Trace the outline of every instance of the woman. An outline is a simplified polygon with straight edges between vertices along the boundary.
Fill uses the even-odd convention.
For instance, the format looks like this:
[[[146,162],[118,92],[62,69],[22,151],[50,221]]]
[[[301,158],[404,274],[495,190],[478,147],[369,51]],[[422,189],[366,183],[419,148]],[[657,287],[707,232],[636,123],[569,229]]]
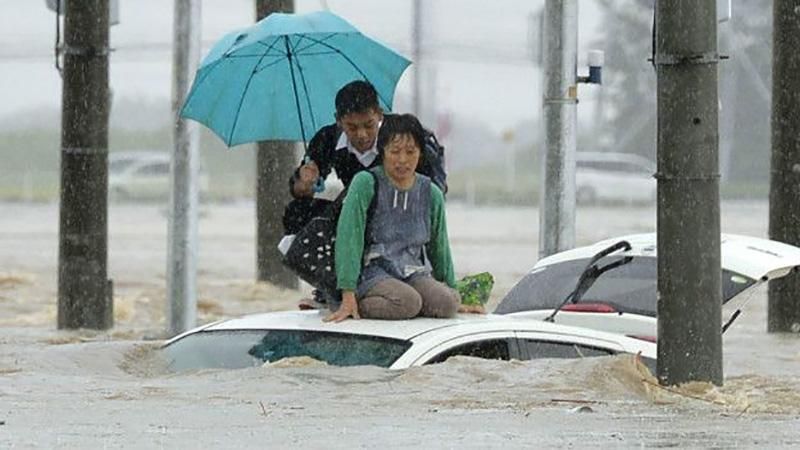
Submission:
[[[418,316],[435,317],[452,317],[458,310],[460,298],[456,290],[453,266],[447,235],[443,193],[427,176],[416,173],[424,143],[423,127],[412,114],[386,117],[379,133],[377,147],[383,163],[371,170],[358,173],[352,181],[343,205],[337,228],[337,239],[335,245],[335,263],[338,287],[342,292],[342,302],[339,308],[324,320],[338,322],[348,318],[407,319]]]

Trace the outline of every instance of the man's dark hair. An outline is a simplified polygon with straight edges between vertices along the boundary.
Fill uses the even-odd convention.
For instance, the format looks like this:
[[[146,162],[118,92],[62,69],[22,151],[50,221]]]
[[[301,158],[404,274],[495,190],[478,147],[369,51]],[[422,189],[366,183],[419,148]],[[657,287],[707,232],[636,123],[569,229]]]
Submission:
[[[425,136],[424,128],[416,117],[411,114],[402,114],[398,115],[385,115],[377,139],[377,149],[382,156],[387,144],[397,136],[406,134],[411,135],[418,147],[421,153],[423,153]]]
[[[337,119],[351,113],[363,113],[380,110],[377,93],[372,84],[367,81],[361,80],[357,80],[349,83],[341,88],[336,94],[335,101]]]

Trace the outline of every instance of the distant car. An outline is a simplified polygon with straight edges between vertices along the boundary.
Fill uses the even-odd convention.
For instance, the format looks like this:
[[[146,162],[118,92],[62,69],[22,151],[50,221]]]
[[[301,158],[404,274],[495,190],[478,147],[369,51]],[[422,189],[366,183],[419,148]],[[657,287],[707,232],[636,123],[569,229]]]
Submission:
[[[548,358],[576,358],[611,355],[619,353],[641,354],[642,360],[653,368],[657,348],[651,343],[615,334],[544,322],[492,315],[461,315],[452,319],[419,318],[395,321],[361,319],[334,323],[322,323],[323,311],[290,311],[251,315],[201,326],[170,340],[162,347],[170,369],[177,371],[211,368],[233,369],[260,366],[267,362],[275,362],[285,358],[306,356],[337,366],[372,365],[396,369],[442,362],[452,356],[461,355],[497,360]]]
[[[588,204],[600,202],[613,202],[636,203],[653,202],[656,197],[656,181],[653,176],[656,170],[653,162],[640,156],[626,153],[598,152],[577,152],[576,157],[576,201],[580,204]]]
[[[131,151],[127,152],[110,153],[109,158],[109,193],[113,199],[123,200],[136,199],[142,200],[151,199],[164,199],[169,198],[171,183],[170,167],[171,157],[168,152],[152,151]],[[201,167],[198,182],[198,188],[201,198],[207,195],[208,189],[208,176]]]
[[[553,322],[623,334],[655,341],[657,334],[657,269],[656,234],[651,233],[618,237],[602,241],[595,244],[558,253],[542,259],[513,287],[495,309],[495,313],[520,318],[544,319],[551,316],[572,292],[578,290],[579,280],[583,278],[580,296],[565,303],[553,318]],[[722,295],[723,304],[749,294],[756,286],[769,280],[780,278],[800,267],[800,248],[766,239],[722,233],[721,240]],[[624,251],[625,244],[619,243],[627,243],[631,248]],[[596,259],[602,252],[606,255]]]

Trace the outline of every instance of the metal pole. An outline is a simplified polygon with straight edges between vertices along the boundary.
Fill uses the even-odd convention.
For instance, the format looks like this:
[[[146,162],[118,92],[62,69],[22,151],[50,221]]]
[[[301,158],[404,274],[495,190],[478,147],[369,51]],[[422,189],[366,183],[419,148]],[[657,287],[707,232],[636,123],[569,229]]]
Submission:
[[[179,113],[190,87],[199,63],[201,40],[201,2],[194,0],[175,0],[174,6],[173,43],[173,72],[172,111],[175,124],[173,138],[174,148],[172,160],[172,184],[168,225],[167,283],[168,302],[167,313],[168,335],[173,336],[196,326],[197,293],[196,287],[198,232],[199,129],[196,122],[180,118]]]
[[[573,247],[575,239],[575,165],[577,113],[577,22],[578,9],[577,0],[547,0],[545,4],[545,82],[543,103],[545,123],[545,134],[540,217],[539,256],[544,257]]]
[[[107,228],[109,79],[108,75],[109,13],[108,0],[86,0],[69,3],[65,14],[61,149],[61,179],[58,290],[58,328],[82,328],[107,329],[113,326],[113,305],[111,283],[107,278]]]
[[[421,50],[422,32],[422,0],[414,0],[412,7],[412,52],[414,72],[412,82],[412,110],[418,118],[422,113],[421,89],[422,79],[422,54]]]
[[[263,141],[257,143],[256,168],[256,199],[257,239],[256,260],[258,280],[269,282],[284,288],[297,288],[299,284],[297,276],[282,264],[282,256],[276,246],[283,235],[282,216],[284,207],[290,199],[286,180],[297,162],[294,143],[286,141]],[[274,12],[290,13],[294,11],[294,0],[256,0],[256,17],[259,21]]]
[[[723,380],[722,357],[719,185],[718,164],[718,82],[717,25],[715,2],[699,2],[691,0],[657,0],[656,5],[656,42],[655,63],[657,75],[657,116],[658,204],[657,208],[658,288],[658,355],[657,374],[660,384],[675,385],[690,381],[708,381],[721,386]]]
[[[800,45],[800,19],[797,12],[800,7],[800,0],[775,0],[773,14],[772,118],[771,122],[772,144],[769,226],[769,238],[800,247],[800,196],[797,191],[800,184],[800,100],[800,54],[796,51]],[[785,277],[769,282],[768,319],[768,332],[800,332],[800,274],[795,272]]]

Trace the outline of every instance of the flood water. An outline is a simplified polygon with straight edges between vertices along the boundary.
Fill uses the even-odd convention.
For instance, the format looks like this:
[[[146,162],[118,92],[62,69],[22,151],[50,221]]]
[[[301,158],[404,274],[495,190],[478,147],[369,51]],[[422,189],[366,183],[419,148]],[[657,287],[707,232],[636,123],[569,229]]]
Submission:
[[[167,225],[166,208],[159,205],[111,204],[109,208],[109,275],[115,282],[115,328],[107,332],[55,330],[58,244],[58,204],[0,203],[0,448],[289,448],[401,447],[468,448],[800,448],[800,335],[766,334],[766,288],[761,288],[745,306],[744,313],[724,337],[725,386],[719,387],[698,383],[676,389],[664,389],[631,357],[499,362],[458,357],[441,364],[399,371],[368,367],[332,368],[310,360],[291,360],[261,368],[174,374],[165,371],[157,349],[163,338]],[[282,290],[254,282],[255,232],[254,204],[248,202],[232,205],[204,205],[200,222],[198,323],[249,313],[293,308],[308,289]],[[490,270],[496,277],[494,304],[537,260],[538,212],[532,208],[490,208],[449,204],[448,219],[457,275]],[[655,227],[654,207],[582,207],[577,214],[578,245],[623,234],[652,231]],[[766,237],[767,203],[726,201],[722,208],[722,231]],[[725,307],[726,318],[738,304]]]

